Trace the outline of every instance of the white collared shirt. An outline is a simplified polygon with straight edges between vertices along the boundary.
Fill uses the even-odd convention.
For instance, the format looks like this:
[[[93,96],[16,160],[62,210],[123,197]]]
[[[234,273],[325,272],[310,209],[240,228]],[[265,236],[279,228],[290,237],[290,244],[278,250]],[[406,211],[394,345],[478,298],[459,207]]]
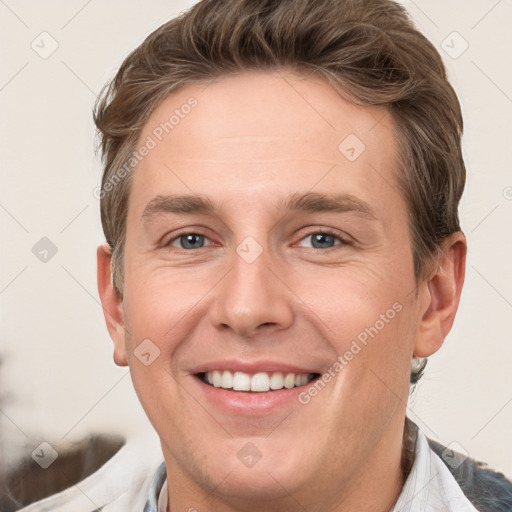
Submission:
[[[167,512],[168,493],[165,466],[158,441],[154,433],[149,437],[145,436],[137,441],[128,443],[118,453],[96,472],[71,488],[24,508],[19,512],[119,512]],[[415,459],[398,500],[390,512],[477,512],[477,510],[464,495],[457,482],[441,459],[432,451],[424,434],[418,428],[415,450]]]
[[[417,436],[415,446],[415,458],[411,469],[398,500],[390,512],[479,512],[465,496],[457,482],[441,459],[431,449],[424,433],[417,429]],[[155,512],[167,512],[168,496],[167,480],[165,480],[158,495],[158,508]],[[146,512],[154,512],[150,509]]]
[[[391,512],[477,512],[477,510],[466,497],[455,479],[438,455],[432,451],[425,435],[421,430],[417,429],[417,436],[414,462],[400,495]]]

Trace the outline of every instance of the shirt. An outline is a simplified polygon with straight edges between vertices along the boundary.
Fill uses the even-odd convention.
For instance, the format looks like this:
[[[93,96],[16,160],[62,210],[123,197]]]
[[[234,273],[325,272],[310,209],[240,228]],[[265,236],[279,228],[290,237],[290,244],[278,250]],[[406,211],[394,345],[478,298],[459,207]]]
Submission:
[[[465,496],[457,482],[441,459],[431,449],[423,432],[417,429],[417,433],[414,462],[400,495],[391,512],[479,512]],[[168,492],[165,464],[163,462],[155,476],[148,501],[144,512],[167,512]]]
[[[397,501],[391,512],[477,512],[477,510],[466,497],[455,479],[439,456],[433,452],[424,433],[418,429],[416,442],[415,457],[413,465]]]
[[[155,432],[130,442],[96,472],[78,484],[62,492],[24,508],[21,512],[167,512],[167,492],[166,469],[157,437]],[[478,512],[466,497],[445,464],[431,449],[423,432],[417,428],[414,462],[396,503],[390,512]]]

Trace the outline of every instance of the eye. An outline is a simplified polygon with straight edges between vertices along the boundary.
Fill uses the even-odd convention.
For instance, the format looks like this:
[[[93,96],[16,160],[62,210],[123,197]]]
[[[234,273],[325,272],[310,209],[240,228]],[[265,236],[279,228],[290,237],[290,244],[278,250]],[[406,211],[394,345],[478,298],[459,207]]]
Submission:
[[[301,239],[300,246],[305,247],[311,247],[317,249],[328,249],[340,244],[347,245],[351,244],[347,240],[336,234],[329,231],[320,231],[311,233]],[[309,240],[310,245],[306,245],[308,240]]]
[[[188,250],[195,249],[199,249],[205,246],[205,242],[207,239],[204,235],[197,233],[184,233],[170,240],[166,245],[167,246],[177,247]]]

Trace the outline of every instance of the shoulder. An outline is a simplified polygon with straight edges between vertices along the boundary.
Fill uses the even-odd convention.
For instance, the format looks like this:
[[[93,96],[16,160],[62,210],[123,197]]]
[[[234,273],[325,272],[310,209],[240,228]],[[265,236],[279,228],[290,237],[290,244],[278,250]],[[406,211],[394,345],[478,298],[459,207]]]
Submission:
[[[453,451],[434,440],[428,439],[429,446],[443,462],[455,479],[468,500],[481,512],[510,512],[512,508],[512,482],[501,473],[495,471],[485,463],[475,460]]]
[[[97,471],[77,484],[65,490],[22,509],[20,512],[77,512],[124,512],[130,510],[142,510],[147,500],[150,486],[155,474],[163,459],[157,435],[149,432],[129,440],[124,447]]]

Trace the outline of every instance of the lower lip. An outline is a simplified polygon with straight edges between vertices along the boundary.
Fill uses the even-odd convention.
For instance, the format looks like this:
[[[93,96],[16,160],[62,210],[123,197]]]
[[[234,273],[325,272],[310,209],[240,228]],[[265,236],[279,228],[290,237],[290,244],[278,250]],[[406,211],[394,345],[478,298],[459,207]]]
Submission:
[[[255,392],[235,391],[209,385],[205,383],[198,377],[194,375],[194,380],[198,383],[208,402],[229,413],[238,415],[251,416],[266,414],[270,414],[281,410],[285,407],[294,403],[299,404],[298,396],[314,383],[315,379],[306,385],[287,389],[276,390],[265,392]]]

